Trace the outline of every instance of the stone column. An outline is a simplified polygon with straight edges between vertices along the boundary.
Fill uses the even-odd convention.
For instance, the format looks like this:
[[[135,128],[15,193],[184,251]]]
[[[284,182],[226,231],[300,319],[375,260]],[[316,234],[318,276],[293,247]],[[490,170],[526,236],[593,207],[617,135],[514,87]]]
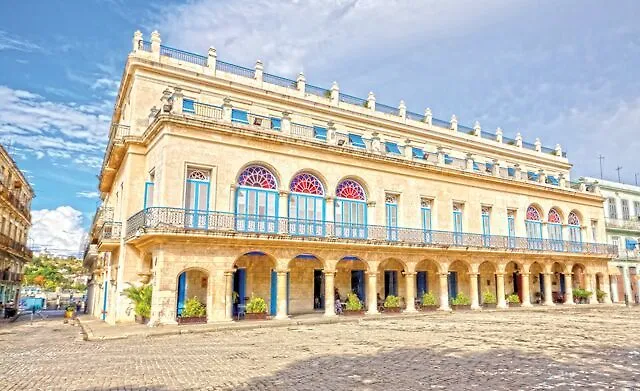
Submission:
[[[624,289],[625,301],[632,304],[633,300],[631,286],[629,268],[627,265],[624,265],[622,270],[623,282]]]
[[[325,316],[328,317],[336,316],[335,309],[335,271],[324,271],[325,295]]]
[[[263,80],[263,74],[264,66],[262,62],[263,61],[257,60],[255,67],[254,74],[254,78],[259,84],[261,87]]]
[[[232,320],[233,318],[233,271],[224,271],[225,283],[225,320]]]
[[[377,272],[373,271],[367,272],[368,278],[367,294],[368,296],[367,302],[368,306],[367,315],[373,315],[378,314],[377,305]]]
[[[547,306],[552,306],[554,305],[553,301],[552,292],[551,279],[552,273],[548,272],[546,272],[542,275],[544,275],[544,305]]]
[[[281,131],[283,135],[291,135],[291,116],[290,118],[291,113],[287,111],[283,111],[282,115],[281,124]]]
[[[596,275],[594,274],[588,274],[588,282],[590,287],[586,289],[591,290],[590,304],[596,304],[598,303],[597,296],[597,292],[596,292],[598,287],[596,283]]]
[[[477,310],[481,309],[479,302],[478,281],[478,273],[469,273],[470,279],[470,291],[471,305],[471,309]]]
[[[618,291],[617,282],[618,276],[610,276],[610,284],[611,298],[612,302],[616,303],[619,302]]]
[[[525,307],[531,307],[532,305],[530,298],[530,273],[522,273],[522,301],[521,305]]]
[[[231,99],[227,97],[226,96],[223,100],[224,104],[223,102],[222,109],[223,121],[227,122],[231,122],[232,110]]]
[[[611,277],[608,273],[604,275],[605,281],[604,279],[603,284],[605,289],[602,289],[607,293],[604,297],[604,303],[607,304],[612,304],[612,301],[611,292],[606,292],[607,288],[611,286]]]
[[[566,273],[565,276],[565,287],[566,295],[565,299],[564,304],[572,305],[574,304],[572,282],[572,274],[570,273]]]
[[[407,272],[403,274],[405,275],[406,295],[405,301],[406,303],[406,308],[404,312],[410,313],[412,312],[416,312],[415,306],[416,276],[416,272]]]
[[[284,234],[288,233],[289,224],[287,224],[287,211],[289,210],[288,205],[288,196],[289,192],[285,190],[280,190],[279,194],[278,213],[283,215],[277,217],[278,226],[277,227],[277,232]]]
[[[277,310],[275,319],[288,319],[287,308],[287,271],[277,271]]]
[[[504,273],[496,273],[497,281],[497,308],[508,308],[505,297],[505,292]]]
[[[448,289],[448,274],[448,272],[440,273],[440,305],[439,310],[446,311],[450,311]]]

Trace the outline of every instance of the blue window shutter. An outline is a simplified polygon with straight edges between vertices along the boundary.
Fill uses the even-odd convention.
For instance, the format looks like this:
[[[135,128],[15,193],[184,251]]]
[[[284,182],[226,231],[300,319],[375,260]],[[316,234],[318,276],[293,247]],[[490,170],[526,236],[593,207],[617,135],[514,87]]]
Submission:
[[[397,154],[401,154],[401,153],[397,144],[392,142],[385,142],[385,146],[386,152],[391,153]]]
[[[420,300],[427,291],[427,272],[425,271],[418,271],[417,274],[417,296]]]
[[[189,99],[183,99],[183,112],[194,113],[195,111],[195,105],[193,100]]]
[[[419,148],[413,147],[412,150],[412,156],[415,158],[421,159],[425,159],[425,154],[423,150]]]
[[[451,164],[453,163],[453,159],[447,154],[445,154],[444,159],[445,164]]]
[[[479,166],[477,162],[473,161],[473,170],[476,171],[480,171],[480,170]]]
[[[184,308],[185,303],[186,285],[186,272],[184,272],[180,274],[178,284],[178,296],[177,311],[177,315],[180,316]]]
[[[360,148],[366,148],[366,146],[361,136],[359,135],[354,134],[350,134],[348,135],[351,145]]]
[[[555,186],[558,186],[559,184],[559,183],[558,179],[554,176],[548,176],[547,179],[547,183],[549,183]]]
[[[276,130],[281,130],[281,119],[272,117],[271,120],[271,129]]]
[[[507,167],[508,176],[512,176],[511,177],[515,176],[515,168],[509,167],[508,169]]]
[[[531,181],[537,181],[539,176],[539,175],[532,171],[528,171],[527,176],[528,174],[528,179]]]
[[[236,109],[232,109],[232,114],[231,116],[232,122],[237,122],[241,123],[248,124],[248,113],[245,111]]]
[[[145,209],[148,207],[152,207],[153,205],[153,197],[154,183],[152,182],[146,182],[145,185],[144,198],[144,202],[143,209]]]
[[[327,129],[322,127],[316,126],[313,127],[314,132],[314,136],[317,140],[318,139],[325,141],[327,140]]]
[[[485,171],[487,172],[491,172],[493,168],[493,164],[491,163],[485,163]]]

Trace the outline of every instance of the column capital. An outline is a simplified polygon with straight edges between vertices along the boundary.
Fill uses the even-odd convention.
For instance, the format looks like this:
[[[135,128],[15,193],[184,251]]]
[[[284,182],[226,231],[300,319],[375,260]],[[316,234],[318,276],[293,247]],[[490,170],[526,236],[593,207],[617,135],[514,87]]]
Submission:
[[[335,270],[323,270],[323,273],[326,275],[335,276],[335,275],[337,271]]]
[[[228,271],[224,271],[224,276],[226,277],[230,276],[234,276],[232,275],[236,272],[232,270],[233,271],[226,270]]]
[[[413,276],[417,275],[417,272],[415,271],[404,271],[401,273],[405,276]]]
[[[468,273],[469,277],[478,277],[479,275],[479,273],[477,272],[470,272]]]

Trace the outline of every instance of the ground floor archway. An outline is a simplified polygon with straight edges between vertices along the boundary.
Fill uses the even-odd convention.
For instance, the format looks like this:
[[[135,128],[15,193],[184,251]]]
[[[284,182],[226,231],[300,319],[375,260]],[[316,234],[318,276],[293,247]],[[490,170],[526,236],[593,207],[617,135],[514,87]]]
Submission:
[[[209,275],[206,270],[191,268],[192,269],[187,269],[180,273],[178,277],[176,293],[177,297],[176,302],[176,313],[177,317],[181,317],[185,315],[185,309],[187,301],[191,299],[197,299],[206,309],[208,290],[208,281]]]
[[[246,305],[252,296],[263,298],[267,305],[267,312],[272,315],[276,314],[277,303],[276,274],[276,264],[274,259],[270,256],[263,252],[257,251],[252,251],[242,255],[234,262],[233,269],[233,308],[232,313],[234,317],[245,311]]]

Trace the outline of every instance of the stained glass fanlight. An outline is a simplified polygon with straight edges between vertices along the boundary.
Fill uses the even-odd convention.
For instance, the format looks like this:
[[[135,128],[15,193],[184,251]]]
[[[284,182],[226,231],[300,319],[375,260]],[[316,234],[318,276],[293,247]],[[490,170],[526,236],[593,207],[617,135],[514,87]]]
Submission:
[[[533,206],[529,206],[526,213],[526,219],[528,220],[535,221],[539,221],[541,220],[539,211],[534,207]]]
[[[337,187],[336,192],[336,196],[342,198],[348,199],[366,201],[364,190],[360,184],[354,180],[346,179],[340,183]]]
[[[576,213],[575,212],[571,212],[568,217],[568,224],[574,226],[579,226],[580,224],[580,220]]]
[[[324,190],[322,184],[317,177],[308,173],[300,173],[294,177],[290,185],[290,191],[300,193],[316,195],[324,195]]]
[[[277,189],[277,183],[275,177],[269,170],[264,167],[260,166],[248,166],[240,175],[238,181],[238,185],[250,187],[254,187],[266,189]]]
[[[561,217],[557,210],[555,209],[551,209],[549,212],[548,217],[548,221],[549,223],[560,224],[561,222]]]

